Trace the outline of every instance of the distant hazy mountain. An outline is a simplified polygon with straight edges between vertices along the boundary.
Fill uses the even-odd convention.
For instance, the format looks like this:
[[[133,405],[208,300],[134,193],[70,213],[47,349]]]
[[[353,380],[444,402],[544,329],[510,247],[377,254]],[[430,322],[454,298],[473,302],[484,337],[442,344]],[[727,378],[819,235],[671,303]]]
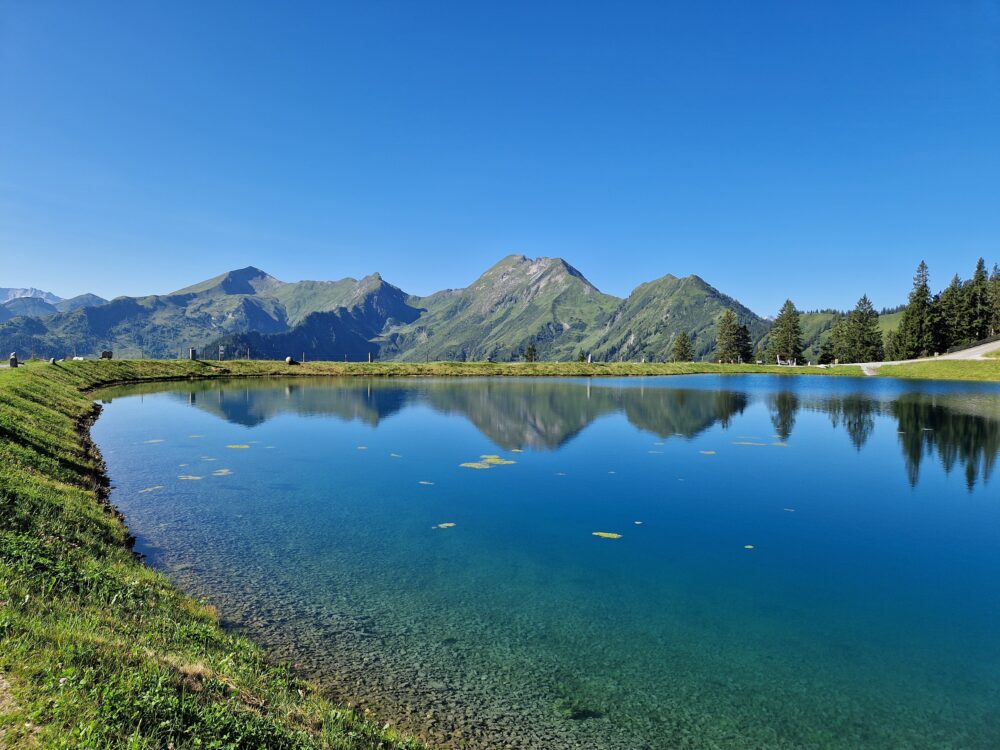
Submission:
[[[106,304],[108,301],[96,295],[87,293],[76,296],[72,298],[61,300],[53,304],[57,311],[62,312],[70,312],[74,310]]]
[[[49,292],[33,288],[0,288],[0,304],[3,304],[11,300],[21,298],[38,298],[50,304],[54,304],[60,301],[61,298]]]
[[[376,274],[356,280],[282,282],[254,266],[232,271],[165,295],[117,298],[107,302],[91,294],[49,304],[43,298],[22,298],[0,306],[0,351],[34,352],[40,356],[91,355],[107,348],[124,357],[179,357],[192,347],[213,358],[221,344],[230,356],[293,357],[363,360],[369,356],[404,361],[493,358],[500,361],[519,358],[532,341],[542,359],[565,360],[589,353],[597,360],[633,360],[662,361],[668,358],[674,339],[682,330],[692,337],[697,357],[712,358],[718,319],[729,308],[748,326],[755,341],[765,336],[770,324],[696,276],[678,278],[671,275],[638,286],[625,300],[603,293],[563,259],[507,256],[464,289],[445,290],[426,297],[413,297]]]
[[[45,316],[57,313],[58,311],[56,307],[40,297],[28,296],[14,298],[4,303],[3,306],[12,317],[20,316],[37,317]]]

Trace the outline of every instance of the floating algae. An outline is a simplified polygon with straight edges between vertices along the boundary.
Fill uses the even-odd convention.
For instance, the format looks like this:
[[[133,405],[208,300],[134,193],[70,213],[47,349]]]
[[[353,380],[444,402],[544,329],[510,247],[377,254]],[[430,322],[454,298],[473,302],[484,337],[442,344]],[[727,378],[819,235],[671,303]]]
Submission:
[[[761,442],[743,441],[734,441],[732,445],[751,446],[766,446],[769,444]]]
[[[592,532],[592,535],[600,538],[609,539],[618,539],[622,538],[622,535],[617,533],[611,532],[603,532],[599,531],[597,532]]]
[[[749,545],[744,545],[744,549],[750,550],[754,549],[754,545],[747,544]]]
[[[145,444],[156,444],[164,442],[164,440],[162,439],[152,439],[144,441]]]
[[[394,453],[390,453],[390,458],[394,458],[398,459],[403,457],[402,456],[401,454]]]
[[[491,468],[490,464],[483,462],[466,462],[461,464],[460,463],[460,467],[480,470],[485,469],[489,469]]]
[[[788,447],[788,444],[784,442],[775,442],[771,444],[771,445],[775,447]]]
[[[783,508],[783,511],[791,513],[796,511],[795,510],[794,508],[793,508]]]
[[[358,447],[357,445],[357,450],[361,451],[365,451],[369,449],[368,448],[367,446],[359,445]]]
[[[523,449],[515,448],[516,449],[511,449],[511,452],[514,453],[522,453],[524,452]]]
[[[163,485],[157,485],[149,487],[139,490],[140,494],[153,492],[157,490],[162,489]]]
[[[213,462],[217,460],[216,458],[207,456],[202,456],[200,460],[208,462]]]
[[[434,482],[429,481],[425,480],[421,480],[417,482],[419,483],[418,484],[426,486],[430,486],[434,485]]]
[[[251,447],[247,444],[230,444],[225,447],[231,449],[248,449]]]
[[[197,434],[188,435],[190,439],[199,439],[204,437],[204,435]]]
[[[452,522],[447,522],[445,523],[441,523],[432,528],[447,529],[452,528],[456,526],[456,524]]]
[[[703,451],[698,451],[703,455],[716,455],[716,451],[712,450],[701,450]]]
[[[191,481],[195,481],[200,480],[204,477],[199,476],[189,475],[182,475],[178,476],[178,480]]]
[[[179,466],[177,467],[182,468],[186,467],[190,464],[186,463],[182,463],[177,465]]]
[[[482,456],[482,462],[487,464],[494,465],[511,465],[516,464],[516,461],[505,459],[498,456]]]
[[[635,526],[636,525],[642,525],[643,523],[643,521],[642,521],[637,520],[633,522]]]
[[[648,453],[651,454],[663,454],[663,451],[653,450],[649,450]]]
[[[220,477],[232,475],[233,471],[227,468],[222,468],[224,469],[219,469],[212,472],[212,476]]]

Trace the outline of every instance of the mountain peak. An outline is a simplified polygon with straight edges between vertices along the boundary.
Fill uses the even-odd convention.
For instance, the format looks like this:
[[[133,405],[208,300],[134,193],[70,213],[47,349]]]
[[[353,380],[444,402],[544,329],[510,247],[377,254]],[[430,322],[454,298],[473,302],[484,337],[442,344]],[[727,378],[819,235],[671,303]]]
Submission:
[[[0,305],[15,299],[26,298],[36,298],[53,305],[63,299],[49,292],[34,288],[0,288]]]
[[[241,269],[230,271],[197,284],[171,293],[171,295],[192,294],[215,292],[226,294],[244,294],[251,295],[275,289],[286,284],[254,266],[248,266]]]

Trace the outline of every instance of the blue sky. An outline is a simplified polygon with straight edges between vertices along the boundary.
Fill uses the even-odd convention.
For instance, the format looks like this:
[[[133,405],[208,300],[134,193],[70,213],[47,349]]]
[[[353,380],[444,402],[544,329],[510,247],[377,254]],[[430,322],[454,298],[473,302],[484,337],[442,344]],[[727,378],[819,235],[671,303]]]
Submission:
[[[563,256],[604,291],[625,296],[637,283],[663,275],[696,273],[761,314],[773,314],[788,295],[802,308],[849,306],[866,291],[878,307],[903,301],[917,261],[927,259],[936,288],[957,271],[969,276],[977,256],[1000,262],[1000,4],[997,0],[870,2],[628,2],[88,3],[11,0],[0,3],[0,286],[36,285],[66,296],[90,290],[103,296],[166,292],[232,268],[254,264],[285,280],[358,276],[374,271],[414,294],[465,285],[504,254]]]

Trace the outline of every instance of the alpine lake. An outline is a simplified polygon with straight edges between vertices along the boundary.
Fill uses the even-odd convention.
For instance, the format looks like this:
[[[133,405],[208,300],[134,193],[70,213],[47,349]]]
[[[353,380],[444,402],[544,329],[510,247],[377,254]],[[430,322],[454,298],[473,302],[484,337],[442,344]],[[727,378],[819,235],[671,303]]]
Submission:
[[[634,750],[684,748],[1000,748],[1000,491],[993,473],[1000,450],[1000,385],[845,378],[703,375],[628,379],[270,379],[148,384],[101,391],[104,413],[91,430],[114,484],[112,498],[137,538],[136,549],[184,590],[216,605],[226,625],[244,632],[344,702],[360,707],[439,748]]]

